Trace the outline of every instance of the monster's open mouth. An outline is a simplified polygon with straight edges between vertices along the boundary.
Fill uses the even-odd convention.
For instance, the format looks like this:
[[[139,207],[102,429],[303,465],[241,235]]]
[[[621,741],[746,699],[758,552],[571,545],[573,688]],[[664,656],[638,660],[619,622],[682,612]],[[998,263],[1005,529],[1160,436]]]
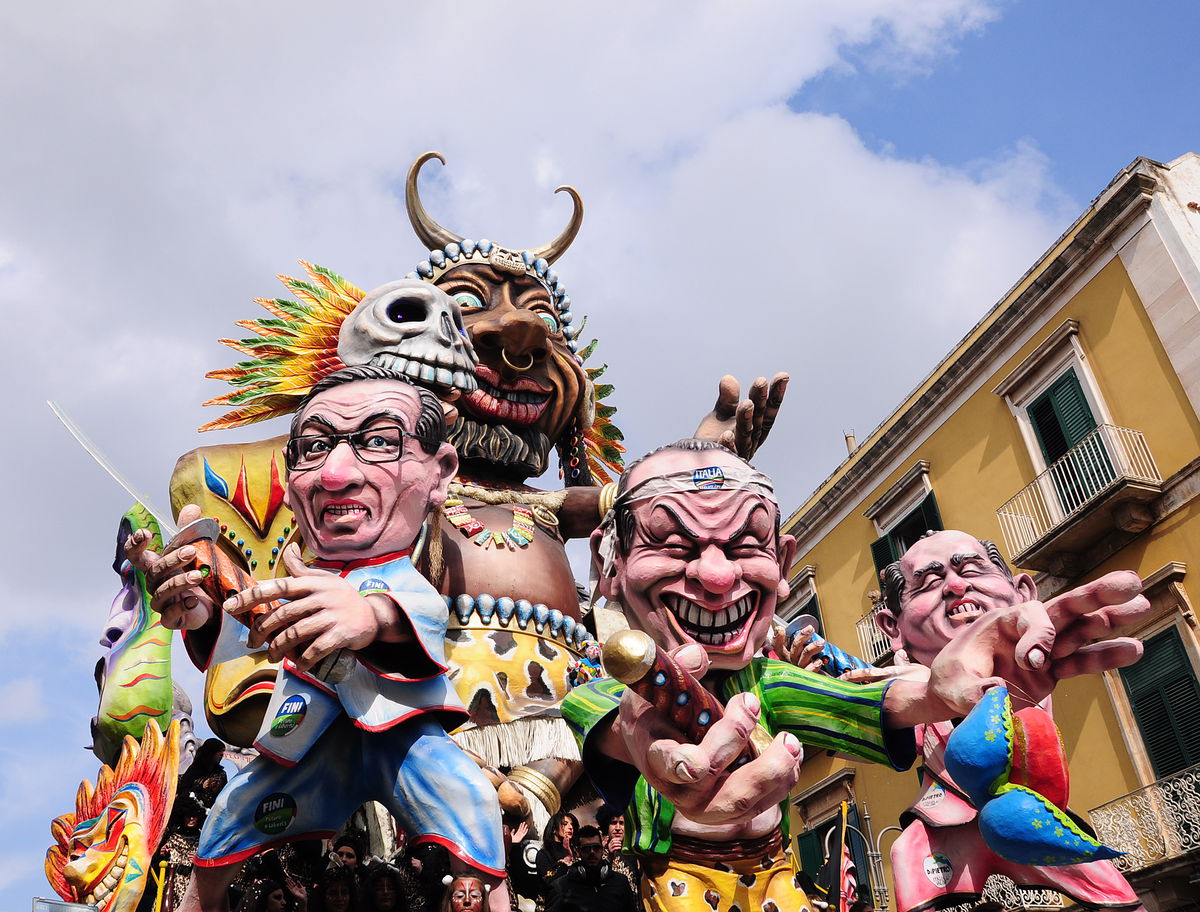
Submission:
[[[113,859],[106,868],[88,888],[88,892],[83,898],[84,903],[104,908],[112,894],[121,883],[129,857],[128,838],[120,837],[120,851],[114,855]]]
[[[436,384],[461,390],[468,393],[476,389],[477,383],[473,373],[456,365],[448,367],[444,365],[431,363],[419,358],[410,358],[388,352],[375,353],[371,360],[373,364],[402,373],[423,384]]]
[[[476,371],[477,388],[462,399],[469,411],[480,417],[495,419],[514,425],[531,425],[540,418],[552,398],[552,393],[545,391],[533,379],[519,378],[509,382],[502,381],[498,373],[480,364]]]
[[[754,613],[756,594],[750,593],[738,600],[715,610],[696,603],[678,594],[664,593],[663,602],[671,612],[681,631],[698,643],[708,646],[726,646],[741,637]]]

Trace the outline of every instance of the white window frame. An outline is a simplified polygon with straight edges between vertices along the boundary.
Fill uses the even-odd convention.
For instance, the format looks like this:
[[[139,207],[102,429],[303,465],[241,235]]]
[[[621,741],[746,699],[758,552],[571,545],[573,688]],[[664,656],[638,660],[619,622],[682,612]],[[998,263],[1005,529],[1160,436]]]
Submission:
[[[1114,424],[1093,372],[1086,352],[1080,341],[1080,326],[1077,320],[1067,319],[997,385],[992,391],[1004,399],[1016,421],[1037,475],[1048,468],[1027,410],[1029,406],[1072,367],[1097,424]]]
[[[926,460],[919,460],[894,484],[866,509],[864,515],[874,524],[878,538],[886,535],[908,517],[933,490],[928,477],[931,464]]]
[[[1184,562],[1172,561],[1146,577],[1143,583],[1143,592],[1152,604],[1152,614],[1135,630],[1127,634],[1146,639],[1174,627],[1178,632],[1192,666],[1193,673],[1200,681],[1200,642],[1196,636],[1197,618],[1181,582],[1188,568]],[[1116,715],[1125,745],[1141,785],[1146,787],[1157,780],[1125,687],[1118,670],[1104,672],[1105,684]]]

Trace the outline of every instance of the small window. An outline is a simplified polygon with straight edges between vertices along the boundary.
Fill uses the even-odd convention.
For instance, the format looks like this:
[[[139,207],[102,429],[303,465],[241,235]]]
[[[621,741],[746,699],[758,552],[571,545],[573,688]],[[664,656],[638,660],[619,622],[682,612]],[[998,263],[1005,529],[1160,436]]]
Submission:
[[[889,564],[897,560],[917,541],[928,531],[940,531],[944,529],[934,493],[930,490],[917,506],[871,545],[871,551],[877,574]]]
[[[1070,368],[1027,406],[1027,415],[1050,472],[1050,477],[1064,514],[1072,513],[1115,479],[1116,475],[1103,436],[1093,433],[1098,426],[1074,368]]]
[[[1097,425],[1073,367],[1052,383],[1047,390],[1030,403],[1027,412],[1047,465],[1054,463],[1087,436]]]
[[[1138,662],[1120,672],[1136,722],[1156,777],[1163,778],[1200,762],[1200,687],[1178,630],[1173,627],[1145,640],[1144,655]]]

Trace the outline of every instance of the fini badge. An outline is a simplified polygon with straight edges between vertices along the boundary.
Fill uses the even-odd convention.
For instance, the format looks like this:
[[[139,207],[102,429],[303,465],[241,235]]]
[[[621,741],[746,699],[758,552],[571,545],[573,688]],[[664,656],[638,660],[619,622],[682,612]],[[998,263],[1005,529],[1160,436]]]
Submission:
[[[255,811],[254,818],[254,827],[266,835],[275,835],[284,831],[290,826],[297,813],[297,806],[295,800],[286,793],[279,792],[269,795],[260,802]]]
[[[306,715],[308,703],[307,699],[302,695],[297,694],[286,699],[279,709],[270,726],[271,735],[279,737],[285,736],[297,728],[301,723]]]

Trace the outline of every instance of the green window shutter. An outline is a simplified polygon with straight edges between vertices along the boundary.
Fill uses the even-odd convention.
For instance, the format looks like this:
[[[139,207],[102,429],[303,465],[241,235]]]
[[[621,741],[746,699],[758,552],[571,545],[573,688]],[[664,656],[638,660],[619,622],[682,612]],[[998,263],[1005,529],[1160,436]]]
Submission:
[[[857,872],[858,896],[864,899],[870,899],[873,894],[869,863],[866,853],[866,847],[862,838],[852,831],[847,830],[847,839]],[[851,802],[847,819],[848,824],[862,832],[863,830],[857,810],[856,803]]]
[[[1178,630],[1171,628],[1145,641],[1144,656],[1135,664],[1120,671],[1144,743],[1156,776],[1163,778],[1200,762],[1200,688]]]
[[[820,835],[817,831],[810,831],[797,836],[797,846],[799,850],[800,869],[815,879],[819,873],[823,864],[824,856]]]
[[[1097,426],[1074,370],[1070,369],[1027,407],[1027,411],[1047,464],[1051,464],[1063,456]]]
[[[922,534],[926,531],[943,531],[944,527],[934,494],[931,490],[919,506],[924,528]]]
[[[810,597],[798,610],[797,614],[809,614],[817,620],[817,627],[816,632],[820,635],[822,635],[823,620],[821,616],[817,596],[814,592]]]
[[[871,544],[871,552],[877,576],[887,565],[899,558],[892,539],[890,535],[885,535]]]

